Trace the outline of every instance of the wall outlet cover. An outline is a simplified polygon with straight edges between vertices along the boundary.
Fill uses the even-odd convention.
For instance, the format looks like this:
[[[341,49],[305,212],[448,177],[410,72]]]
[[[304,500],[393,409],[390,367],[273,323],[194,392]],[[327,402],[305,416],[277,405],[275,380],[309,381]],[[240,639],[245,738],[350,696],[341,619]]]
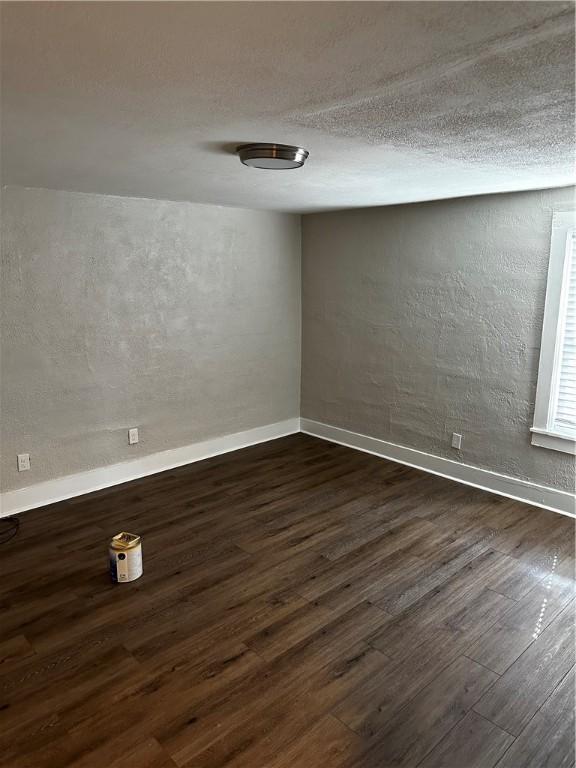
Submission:
[[[139,443],[139,439],[138,428],[132,428],[128,430],[128,435],[129,443],[130,445]]]
[[[457,433],[452,433],[452,442],[451,444],[453,448],[460,449],[462,444],[462,435]]]
[[[30,454],[26,453],[17,455],[17,466],[19,472],[30,470]]]

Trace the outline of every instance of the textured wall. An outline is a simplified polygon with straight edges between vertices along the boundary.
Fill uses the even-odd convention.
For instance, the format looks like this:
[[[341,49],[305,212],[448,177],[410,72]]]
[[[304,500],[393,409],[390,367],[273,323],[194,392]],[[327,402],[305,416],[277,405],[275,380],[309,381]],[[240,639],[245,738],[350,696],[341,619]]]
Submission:
[[[574,487],[574,457],[530,445],[530,440],[546,282],[552,209],[573,202],[572,190],[562,189],[404,206],[310,215],[303,218],[303,327],[302,416],[495,471],[571,491]],[[464,433],[462,451],[450,448],[451,432]]]
[[[299,408],[300,330],[300,219],[290,215],[178,203],[16,188],[3,191],[2,336],[2,488],[8,489],[297,416]],[[16,473],[16,453],[31,452],[32,471]],[[140,444],[128,447],[126,429],[140,426]]]

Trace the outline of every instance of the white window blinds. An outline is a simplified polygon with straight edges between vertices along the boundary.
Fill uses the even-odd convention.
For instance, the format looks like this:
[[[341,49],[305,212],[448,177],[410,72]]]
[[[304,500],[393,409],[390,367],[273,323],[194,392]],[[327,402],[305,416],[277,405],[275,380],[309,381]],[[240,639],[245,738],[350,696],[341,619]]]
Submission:
[[[531,429],[533,445],[576,455],[576,212],[572,210],[553,211],[547,284],[533,425]]]
[[[557,344],[553,385],[555,390],[552,402],[552,430],[561,433],[565,433],[572,437],[576,436],[576,231],[572,229],[567,232],[566,241],[566,248],[558,322]]]

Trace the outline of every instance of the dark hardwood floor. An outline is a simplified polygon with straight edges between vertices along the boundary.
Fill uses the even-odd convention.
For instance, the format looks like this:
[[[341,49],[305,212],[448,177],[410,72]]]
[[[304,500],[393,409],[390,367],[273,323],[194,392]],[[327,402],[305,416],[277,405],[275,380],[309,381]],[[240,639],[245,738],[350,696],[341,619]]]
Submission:
[[[217,768],[388,768],[395,765],[428,768],[567,768],[574,765],[574,520],[308,437],[296,435],[23,514],[18,536],[0,547],[0,751],[2,768]],[[121,529],[143,536],[144,576],[131,584],[111,585],[107,572],[107,540]]]

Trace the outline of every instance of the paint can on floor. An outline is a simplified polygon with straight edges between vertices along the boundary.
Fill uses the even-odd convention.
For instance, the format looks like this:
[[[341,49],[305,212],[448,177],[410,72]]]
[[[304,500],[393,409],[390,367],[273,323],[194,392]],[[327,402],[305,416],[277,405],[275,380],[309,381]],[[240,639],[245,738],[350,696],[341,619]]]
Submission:
[[[114,582],[130,582],[139,578],[143,573],[141,536],[125,532],[121,532],[112,538],[109,547],[109,556],[111,577]]]

